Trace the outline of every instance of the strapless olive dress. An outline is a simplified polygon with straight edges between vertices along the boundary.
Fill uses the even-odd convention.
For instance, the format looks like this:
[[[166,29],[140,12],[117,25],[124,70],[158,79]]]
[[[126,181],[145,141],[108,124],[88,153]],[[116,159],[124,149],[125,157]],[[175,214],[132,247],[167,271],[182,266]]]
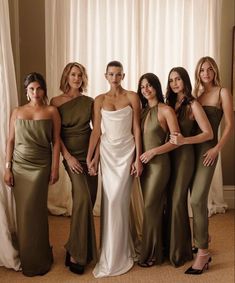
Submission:
[[[61,116],[62,125],[61,128],[61,137],[70,154],[77,158],[83,167],[85,173],[81,174],[73,173],[64,159],[63,163],[72,183],[72,192],[73,204],[69,237],[68,241],[65,247],[70,254],[79,264],[84,265],[97,258],[96,251],[96,244],[93,217],[93,205],[96,199],[97,185],[97,176],[89,176],[87,168],[86,159],[91,131],[90,123],[92,115],[93,99],[90,97],[82,95],[61,105],[58,109]]]
[[[191,203],[193,215],[193,231],[194,243],[198,248],[203,249],[208,249],[208,211],[207,207],[209,190],[216,165],[217,161],[211,166],[207,167],[203,165],[204,155],[207,151],[216,145],[218,140],[218,129],[223,113],[222,109],[220,109],[214,106],[203,106],[203,108],[211,125],[213,130],[214,136],[213,140],[208,141],[200,144],[195,145],[195,154],[196,162],[195,173],[193,178],[193,182],[191,190]],[[197,129],[197,132],[200,132],[200,129]]]
[[[16,205],[17,229],[17,237],[18,241],[20,258],[22,266],[22,270],[25,275],[30,276],[41,275],[49,271],[53,260],[52,251],[49,242],[48,217],[47,204],[48,185],[50,176],[51,166],[51,152],[52,130],[52,121],[48,119],[44,120],[25,120],[17,119],[15,123],[15,146],[13,156],[13,165],[14,185],[13,189]]]
[[[143,264],[150,262],[154,262],[155,264],[159,264],[163,262],[163,222],[164,206],[166,195],[166,186],[168,182],[170,174],[170,161],[168,153],[158,155],[151,159],[144,167],[144,169],[140,179],[144,201],[144,216],[143,220],[142,243],[139,261]],[[167,134],[160,125],[157,114],[158,112],[158,106],[150,108],[148,107],[143,110],[141,122],[143,152],[166,143]]]

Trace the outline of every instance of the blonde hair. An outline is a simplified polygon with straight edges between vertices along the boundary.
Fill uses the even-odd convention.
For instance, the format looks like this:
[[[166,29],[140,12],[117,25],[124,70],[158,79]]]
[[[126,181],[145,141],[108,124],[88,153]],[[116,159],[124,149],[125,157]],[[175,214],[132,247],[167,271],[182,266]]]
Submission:
[[[66,65],[63,71],[60,82],[60,89],[63,93],[67,93],[70,89],[70,87],[68,81],[68,77],[70,73],[72,68],[74,67],[78,67],[82,74],[82,84],[80,88],[79,89],[80,92],[82,93],[87,91],[88,80],[88,76],[85,68],[82,64],[75,62],[71,62]]]
[[[206,62],[208,62],[211,66],[214,72],[214,77],[213,82],[214,86],[221,86],[220,79],[219,70],[217,65],[215,61],[212,57],[206,56],[204,57],[202,57],[198,62],[196,66],[195,73],[195,83],[194,92],[194,96],[197,97],[200,90],[201,89],[203,88],[203,83],[201,82],[200,75],[202,65]]]

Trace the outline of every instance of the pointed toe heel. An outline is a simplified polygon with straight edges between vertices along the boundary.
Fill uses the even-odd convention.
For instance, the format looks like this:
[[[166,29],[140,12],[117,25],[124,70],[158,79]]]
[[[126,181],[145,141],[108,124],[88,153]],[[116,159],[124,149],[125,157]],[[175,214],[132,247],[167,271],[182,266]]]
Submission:
[[[185,271],[185,274],[195,275],[199,275],[203,273],[204,271],[209,269],[209,264],[212,260],[212,259],[210,256],[207,262],[206,262],[202,269],[194,269],[192,266]]]

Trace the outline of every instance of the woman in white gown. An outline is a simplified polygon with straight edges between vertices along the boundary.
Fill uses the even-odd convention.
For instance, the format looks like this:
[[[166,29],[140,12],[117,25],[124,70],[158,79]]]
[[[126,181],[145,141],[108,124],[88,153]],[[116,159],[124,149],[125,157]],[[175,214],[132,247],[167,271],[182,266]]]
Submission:
[[[129,215],[130,197],[133,179],[132,175],[139,176],[142,171],[142,165],[139,158],[141,145],[140,138],[140,104],[138,96],[134,92],[128,91],[122,88],[121,83],[124,77],[123,68],[121,63],[117,61],[112,61],[107,66],[105,76],[110,85],[110,89],[107,93],[99,95],[95,100],[94,107],[94,126],[90,140],[87,158],[87,163],[91,175],[97,173],[97,160],[93,158],[95,150],[100,140],[100,160],[102,180],[101,247],[99,260],[95,267],[93,273],[96,278],[119,275],[125,273],[133,266],[134,262],[131,246],[129,231]]]

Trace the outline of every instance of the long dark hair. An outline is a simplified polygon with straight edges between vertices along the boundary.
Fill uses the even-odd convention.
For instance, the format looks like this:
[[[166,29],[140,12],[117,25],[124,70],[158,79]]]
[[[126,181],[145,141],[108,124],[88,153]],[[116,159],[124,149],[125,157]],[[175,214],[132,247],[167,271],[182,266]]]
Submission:
[[[167,88],[166,97],[166,103],[170,106],[175,109],[175,105],[177,100],[177,96],[172,90],[170,86],[170,76],[172,72],[177,72],[182,80],[184,84],[184,92],[185,98],[182,104],[182,105],[187,104],[191,101],[195,99],[194,98],[192,95],[192,87],[191,83],[190,78],[187,71],[182,67],[175,67],[171,69],[168,76]]]
[[[140,99],[142,106],[142,108],[145,108],[147,106],[148,102],[146,98],[142,95],[141,88],[141,84],[144,78],[145,79],[146,79],[151,86],[155,89],[156,93],[156,97],[158,101],[164,103],[164,98],[163,96],[161,84],[159,79],[155,74],[151,73],[146,73],[142,75],[139,80],[137,93]]]
[[[45,79],[44,78],[41,74],[36,72],[33,72],[26,75],[24,82],[24,87],[26,95],[27,93],[27,88],[30,83],[34,82],[38,82],[41,88],[44,92],[43,102],[46,104],[48,104],[47,88]]]

